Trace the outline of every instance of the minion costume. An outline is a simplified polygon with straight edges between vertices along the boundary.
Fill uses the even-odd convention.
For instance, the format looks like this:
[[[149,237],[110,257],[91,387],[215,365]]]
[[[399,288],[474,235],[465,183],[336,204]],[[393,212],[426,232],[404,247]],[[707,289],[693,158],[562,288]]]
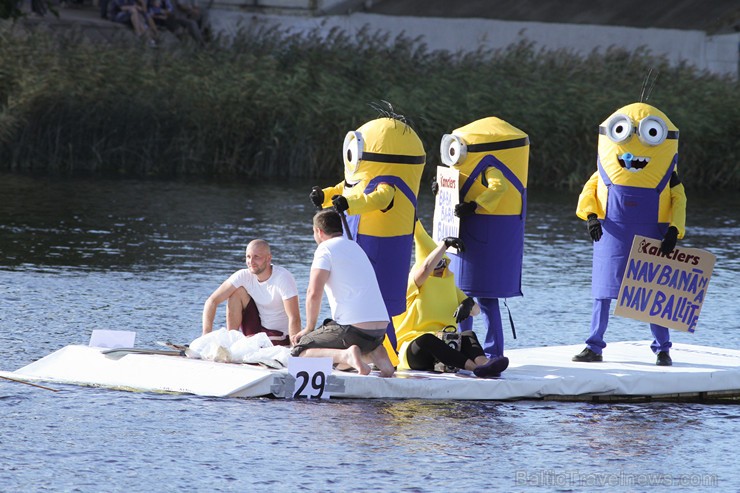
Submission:
[[[445,269],[441,277],[430,276],[418,288],[409,274],[406,295],[405,313],[393,317],[399,351],[398,355],[399,361],[397,370],[406,370],[410,369],[406,354],[408,348],[411,342],[420,336],[427,333],[435,334],[449,326],[457,327],[454,311],[468,296],[456,286],[454,276],[449,269]],[[415,263],[411,270],[412,273],[421,265],[437,245],[418,220],[414,232],[415,254]],[[445,255],[444,259],[450,259]]]
[[[388,313],[391,317],[405,312],[405,291],[411,256],[418,190],[426,158],[426,154],[421,140],[413,129],[403,121],[390,117],[382,117],[366,123],[356,130],[347,133],[343,146],[345,180],[335,186],[312,191],[311,200],[325,208],[333,205],[341,212],[346,209],[348,226],[352,236],[367,254],[373,266]],[[395,356],[395,333],[392,323],[388,327],[387,334],[391,347],[389,351]],[[336,195],[344,198],[339,200],[333,199]]]
[[[455,214],[461,218],[459,237],[467,247],[464,253],[453,255],[450,268],[454,272],[458,287],[468,295],[475,298],[481,308],[486,331],[484,350],[489,358],[502,357],[504,350],[503,332],[498,299],[522,295],[521,284],[529,150],[529,139],[526,133],[496,117],[487,117],[457,129],[443,137],[441,143],[441,157],[443,163],[460,171],[460,202],[455,209]],[[460,330],[472,330],[472,322],[470,318],[460,323]]]
[[[661,250],[671,252],[677,241],[685,235],[686,195],[676,170],[678,158],[678,130],[663,112],[645,103],[633,103],[619,109],[599,126],[597,170],[586,183],[579,197],[576,214],[579,218],[588,221],[589,232],[594,242],[592,276],[592,293],[594,300],[590,335],[586,342],[587,347],[572,360],[584,362],[601,361],[611,301],[617,298],[634,235],[641,235],[662,240]],[[657,364],[667,366],[672,363],[668,354],[671,347],[669,331],[666,327],[649,324],[654,338],[651,348],[658,356]]]

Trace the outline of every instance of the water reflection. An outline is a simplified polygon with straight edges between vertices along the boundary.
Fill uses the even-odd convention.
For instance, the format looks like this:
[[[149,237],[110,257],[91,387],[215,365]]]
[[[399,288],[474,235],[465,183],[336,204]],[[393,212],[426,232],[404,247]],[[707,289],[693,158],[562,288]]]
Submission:
[[[254,237],[280,238],[276,250],[287,244],[285,262],[302,260],[303,255],[295,256],[296,245],[308,245],[312,207],[296,200],[297,186],[288,188],[275,184],[203,184],[191,185],[147,181],[75,180],[71,181],[8,175],[0,183],[0,195],[6,198],[0,206],[0,243],[3,249],[2,267],[43,268],[47,266],[66,266],[94,270],[195,269],[204,262],[219,262],[225,252],[230,254]]]
[[[247,182],[243,183],[187,183],[133,180],[40,178],[4,174],[0,179],[0,244],[4,250],[0,268],[58,266],[107,270],[167,268],[186,269],[213,262],[255,237],[264,237],[274,242],[286,264],[303,261],[308,247],[312,247],[310,219],[314,211],[307,198],[308,186],[304,183]],[[577,192],[530,191],[525,250],[527,257],[547,257],[552,260],[573,257],[589,260],[591,246],[583,224],[574,214]],[[686,239],[680,243],[687,247],[710,248],[733,270],[738,267],[737,240],[740,235],[740,198],[735,194],[715,196],[690,195]],[[430,226],[433,204],[431,193],[421,187],[418,216]],[[558,283],[554,262],[547,262],[530,275],[548,277]]]

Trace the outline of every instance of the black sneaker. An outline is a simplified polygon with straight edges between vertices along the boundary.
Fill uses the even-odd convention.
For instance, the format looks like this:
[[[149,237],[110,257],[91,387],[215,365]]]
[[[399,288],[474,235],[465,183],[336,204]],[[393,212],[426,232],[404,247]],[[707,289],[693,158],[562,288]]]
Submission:
[[[599,362],[603,361],[602,355],[596,353],[589,348],[585,348],[582,352],[576,355],[572,359],[572,361],[577,362]]]
[[[487,363],[476,367],[473,371],[476,376],[482,378],[495,378],[500,377],[501,373],[508,368],[509,360],[506,356],[491,358]]]
[[[667,351],[662,351],[657,354],[657,358],[656,365],[661,366],[672,366],[672,360]]]

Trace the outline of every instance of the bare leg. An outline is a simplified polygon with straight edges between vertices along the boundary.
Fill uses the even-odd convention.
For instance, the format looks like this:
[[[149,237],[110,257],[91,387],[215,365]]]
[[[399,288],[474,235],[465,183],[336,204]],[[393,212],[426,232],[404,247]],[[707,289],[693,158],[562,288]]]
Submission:
[[[243,287],[239,287],[227,300],[226,309],[226,314],[227,330],[241,330],[242,318],[243,312],[251,300],[251,298]]]
[[[380,376],[385,378],[392,377],[395,371],[386,351],[385,346],[381,345],[367,354],[372,362],[380,371]]]
[[[333,363],[337,365],[347,365],[357,370],[360,375],[368,375],[371,371],[369,366],[363,360],[358,346],[354,345],[346,349],[318,348],[310,348],[303,351],[300,355],[302,357],[328,357],[332,358]]]
[[[149,35],[150,39],[158,39],[158,30],[156,26],[156,24],[153,18],[152,17],[148,17],[147,16],[146,21],[148,28],[147,32]]]
[[[138,11],[135,10],[131,12],[131,23],[133,27],[135,33],[139,36],[143,36],[146,32],[146,24],[142,16]]]

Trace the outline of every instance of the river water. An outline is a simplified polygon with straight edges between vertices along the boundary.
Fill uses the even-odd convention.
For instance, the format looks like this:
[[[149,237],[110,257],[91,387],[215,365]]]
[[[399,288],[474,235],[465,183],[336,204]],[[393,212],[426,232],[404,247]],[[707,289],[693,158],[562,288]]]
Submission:
[[[179,491],[587,491],[608,487],[626,491],[713,489],[719,491],[740,491],[740,472],[735,466],[740,407],[734,404],[670,403],[461,402],[404,400],[332,400],[323,402],[270,399],[223,399],[127,392],[59,385],[59,393],[0,380],[0,491],[158,492]],[[86,344],[93,329],[136,330],[139,347],[154,347],[162,339],[186,344],[199,335],[202,304],[210,292],[243,263],[243,248],[250,239],[261,236],[272,243],[274,262],[290,269],[298,281],[302,309],[314,245],[309,222],[314,211],[306,196],[314,183],[190,183],[118,179],[50,178],[0,174],[0,370],[14,370],[68,344]],[[590,243],[583,223],[574,216],[577,193],[531,190],[527,226],[523,283],[524,297],[508,301],[518,331],[516,341],[506,332],[507,349],[583,342],[590,318]],[[672,331],[673,341],[740,349],[740,311],[736,289],[740,278],[740,200],[736,194],[689,195],[687,237],[679,245],[709,249],[719,257],[695,334]],[[646,324],[612,317],[606,341],[650,339]],[[431,230],[432,196],[423,189],[419,201],[420,217]],[[223,324],[223,306],[216,321]]]

